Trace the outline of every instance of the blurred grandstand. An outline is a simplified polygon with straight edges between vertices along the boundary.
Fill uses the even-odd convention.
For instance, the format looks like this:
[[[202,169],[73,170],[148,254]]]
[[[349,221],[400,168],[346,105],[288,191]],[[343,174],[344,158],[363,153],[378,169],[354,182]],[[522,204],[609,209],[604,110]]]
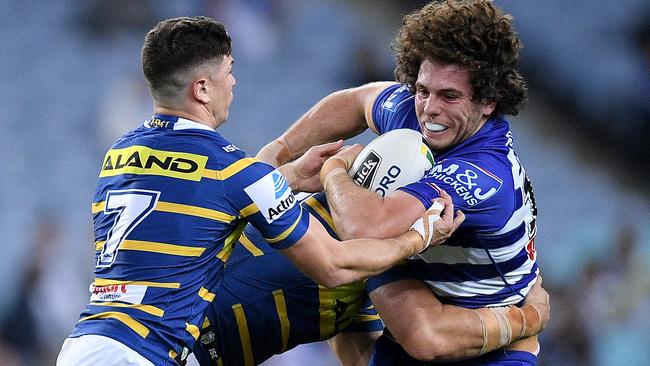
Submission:
[[[219,131],[251,154],[280,133],[319,98],[334,90],[377,79],[392,79],[393,58],[388,46],[403,14],[422,5],[424,1],[320,0],[106,1],[36,1],[0,0],[0,79],[1,132],[0,137],[0,240],[4,254],[0,257],[0,365],[50,365],[87,299],[87,287],[92,279],[92,226],[89,208],[100,161],[106,148],[123,132],[134,127],[150,115],[150,101],[139,66],[139,52],[145,32],[162,18],[186,15],[208,15],[224,21],[234,39],[235,74],[238,82],[228,123]],[[539,208],[538,250],[542,273],[553,300],[552,324],[542,335],[541,365],[645,365],[650,358],[650,224],[650,66],[650,3],[646,0],[593,0],[557,1],[494,0],[515,16],[515,23],[524,42],[523,70],[531,85],[530,106],[512,122],[517,148],[535,185]],[[310,365],[330,365],[335,362],[324,344],[316,344],[267,361],[267,365],[303,365],[308,352]],[[367,133],[356,140],[368,141]]]

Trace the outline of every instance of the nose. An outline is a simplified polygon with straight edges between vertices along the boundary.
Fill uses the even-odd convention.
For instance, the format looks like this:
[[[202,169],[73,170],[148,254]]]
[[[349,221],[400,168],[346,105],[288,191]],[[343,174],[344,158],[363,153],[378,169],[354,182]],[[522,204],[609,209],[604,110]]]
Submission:
[[[424,110],[423,110],[426,115],[435,116],[439,115],[441,112],[441,103],[439,99],[433,94],[430,94],[428,98],[424,101]]]

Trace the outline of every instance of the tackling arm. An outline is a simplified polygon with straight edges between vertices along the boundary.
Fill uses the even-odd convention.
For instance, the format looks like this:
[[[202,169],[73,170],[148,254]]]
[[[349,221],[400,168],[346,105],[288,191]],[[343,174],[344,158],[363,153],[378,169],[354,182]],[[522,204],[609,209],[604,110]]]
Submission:
[[[364,131],[369,127],[376,132],[370,114],[374,100],[380,92],[394,83],[390,82],[375,82],[358,87],[334,92],[321,100],[302,116],[280,137],[263,147],[257,154],[257,158],[274,166],[280,166],[301,156],[312,146],[355,136]]]
[[[309,229],[297,243],[280,251],[285,255],[304,273],[317,282],[327,287],[332,288],[377,274],[389,268],[398,262],[424,249],[423,237],[418,232],[411,230],[400,236],[384,240],[374,239],[357,239],[341,242],[331,237],[317,219],[310,217]]]
[[[541,276],[530,291],[522,308],[514,306],[495,308],[470,309],[441,304],[427,286],[420,280],[403,280],[386,284],[371,292],[370,297],[384,322],[400,345],[415,359],[430,361],[447,361],[471,358],[506,346],[517,340],[533,336],[546,326],[550,315],[549,295],[541,286]]]

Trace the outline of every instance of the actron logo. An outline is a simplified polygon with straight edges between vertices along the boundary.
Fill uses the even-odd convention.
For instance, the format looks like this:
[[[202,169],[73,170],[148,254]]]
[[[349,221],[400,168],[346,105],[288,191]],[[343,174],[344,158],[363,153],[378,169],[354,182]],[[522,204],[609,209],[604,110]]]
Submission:
[[[276,199],[280,198],[289,187],[287,182],[283,175],[277,173],[273,173],[273,180],[275,191],[275,197]]]

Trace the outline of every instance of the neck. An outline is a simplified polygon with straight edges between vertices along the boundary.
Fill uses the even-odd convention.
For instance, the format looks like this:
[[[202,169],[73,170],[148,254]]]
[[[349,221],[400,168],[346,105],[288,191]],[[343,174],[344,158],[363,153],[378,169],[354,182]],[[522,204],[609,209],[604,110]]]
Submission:
[[[172,108],[164,106],[158,104],[154,104],[154,108],[153,110],[154,114],[162,114],[171,115],[191,120],[198,123],[202,124],[214,129],[219,125],[213,116],[204,108]]]

